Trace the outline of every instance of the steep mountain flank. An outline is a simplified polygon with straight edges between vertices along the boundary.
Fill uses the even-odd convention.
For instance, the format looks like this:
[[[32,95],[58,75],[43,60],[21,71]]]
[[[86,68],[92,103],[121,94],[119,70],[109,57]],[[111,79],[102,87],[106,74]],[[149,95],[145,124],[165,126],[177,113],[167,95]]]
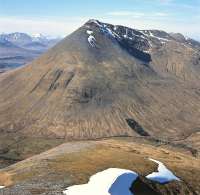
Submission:
[[[68,140],[93,139],[114,136],[139,136],[152,137],[167,141],[181,141],[199,132],[200,124],[200,117],[199,72],[200,62],[198,49],[185,39],[160,31],[141,31],[119,26],[115,26],[91,20],[70,35],[34,62],[22,68],[3,74],[0,78],[0,135],[12,137],[21,137],[59,138]],[[188,139],[190,145],[194,139]]]

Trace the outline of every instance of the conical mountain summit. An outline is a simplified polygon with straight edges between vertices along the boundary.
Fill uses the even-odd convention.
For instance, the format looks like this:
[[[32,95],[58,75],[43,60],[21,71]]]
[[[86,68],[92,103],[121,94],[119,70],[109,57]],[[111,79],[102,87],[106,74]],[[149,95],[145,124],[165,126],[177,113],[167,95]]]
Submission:
[[[181,140],[197,133],[200,126],[199,99],[200,101],[198,83],[200,68],[200,47],[184,37],[156,30],[137,30],[122,26],[117,26],[100,22],[96,20],[89,20],[88,22],[64,39],[42,56],[25,67],[3,74],[0,78],[0,134],[11,133],[31,137],[49,137],[64,138],[68,140],[85,139],[92,139],[116,136],[149,136],[172,140]]]

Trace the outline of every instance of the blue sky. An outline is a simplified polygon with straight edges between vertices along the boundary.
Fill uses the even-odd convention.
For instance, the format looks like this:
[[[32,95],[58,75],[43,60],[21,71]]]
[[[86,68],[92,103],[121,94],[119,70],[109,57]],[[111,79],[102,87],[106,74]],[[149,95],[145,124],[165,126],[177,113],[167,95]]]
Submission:
[[[180,32],[188,36],[196,38],[200,40],[200,0],[0,0],[0,32],[9,32],[20,31],[30,33],[41,33],[56,36],[60,35],[63,36],[68,34],[80,26],[89,19],[93,18],[116,24],[120,24],[140,29],[161,29],[170,32]]]

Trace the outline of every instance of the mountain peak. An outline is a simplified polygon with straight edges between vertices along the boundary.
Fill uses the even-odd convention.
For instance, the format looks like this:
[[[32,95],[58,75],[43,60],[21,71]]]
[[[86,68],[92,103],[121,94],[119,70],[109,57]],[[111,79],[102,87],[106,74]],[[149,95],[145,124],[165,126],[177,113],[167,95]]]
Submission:
[[[91,27],[95,27],[99,28],[104,31],[107,32],[115,38],[120,39],[129,39],[129,41],[133,40],[137,38],[140,38],[140,41],[148,40],[149,46],[152,45],[154,45],[150,42],[157,42],[157,44],[164,44],[169,41],[173,41],[180,42],[187,44],[192,44],[186,41],[188,40],[180,33],[168,33],[162,30],[153,29],[151,30],[141,30],[135,29],[128,27],[120,25],[114,25],[102,22],[96,19],[89,19],[85,24],[85,26]],[[149,47],[145,49],[149,50],[148,49]]]
[[[37,33],[30,35],[35,38],[37,38],[46,37],[40,33]]]
[[[99,20],[95,19],[90,19],[84,24],[95,24],[99,26],[100,24],[101,26],[101,22]]]
[[[13,127],[25,134],[29,133],[33,135],[40,129],[39,136],[45,134],[51,136],[79,139],[83,138],[94,138],[110,136],[131,135],[140,135],[147,136],[157,132],[164,134],[168,133],[169,137],[182,136],[182,128],[186,128],[188,123],[195,124],[196,118],[187,121],[177,113],[177,120],[181,119],[181,127],[172,132],[171,126],[176,124],[172,115],[168,115],[166,121],[164,117],[166,113],[180,112],[179,104],[175,104],[169,108],[165,107],[161,110],[155,112],[155,116],[149,114],[149,106],[162,107],[162,105],[169,101],[169,94],[175,93],[175,97],[183,97],[186,103],[191,97],[189,92],[184,96],[184,90],[180,89],[179,96],[176,92],[176,88],[177,80],[173,80],[174,78],[196,82],[199,78],[197,67],[200,62],[195,49],[191,46],[179,42],[164,31],[148,30],[138,30],[118,25],[114,25],[105,23],[92,19],[73,33],[68,36],[51,49],[44,55],[29,65],[11,74],[8,74],[0,80],[0,86],[2,86],[2,105],[7,97],[12,98],[4,104],[5,109],[10,110],[10,102],[14,101],[12,105],[14,111],[10,112],[6,115],[2,110],[0,114],[4,116],[0,122],[0,129],[11,132]],[[137,115],[138,109],[143,110],[144,116]],[[13,99],[13,91],[16,91],[15,97],[19,102]],[[174,89],[168,88],[173,84]],[[116,113],[111,109],[117,108]],[[5,94],[3,90],[8,88]],[[41,121],[39,117],[44,117]],[[31,72],[31,80],[29,76]],[[58,98],[60,99],[58,106]],[[23,102],[27,102],[26,106]]]

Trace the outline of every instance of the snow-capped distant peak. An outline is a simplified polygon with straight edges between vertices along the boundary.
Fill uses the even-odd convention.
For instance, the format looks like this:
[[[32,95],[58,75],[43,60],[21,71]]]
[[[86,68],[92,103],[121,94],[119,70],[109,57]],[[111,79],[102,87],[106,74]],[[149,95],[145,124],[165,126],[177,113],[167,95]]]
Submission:
[[[13,38],[17,40],[20,36],[20,34],[16,33],[13,35]]]
[[[47,37],[39,33],[35,33],[37,34],[33,34],[32,37],[33,41],[40,41],[38,42],[42,41],[46,41],[47,39]]]
[[[44,36],[40,33],[36,33],[31,35],[33,36],[31,37],[36,38],[42,38],[46,36]]]

